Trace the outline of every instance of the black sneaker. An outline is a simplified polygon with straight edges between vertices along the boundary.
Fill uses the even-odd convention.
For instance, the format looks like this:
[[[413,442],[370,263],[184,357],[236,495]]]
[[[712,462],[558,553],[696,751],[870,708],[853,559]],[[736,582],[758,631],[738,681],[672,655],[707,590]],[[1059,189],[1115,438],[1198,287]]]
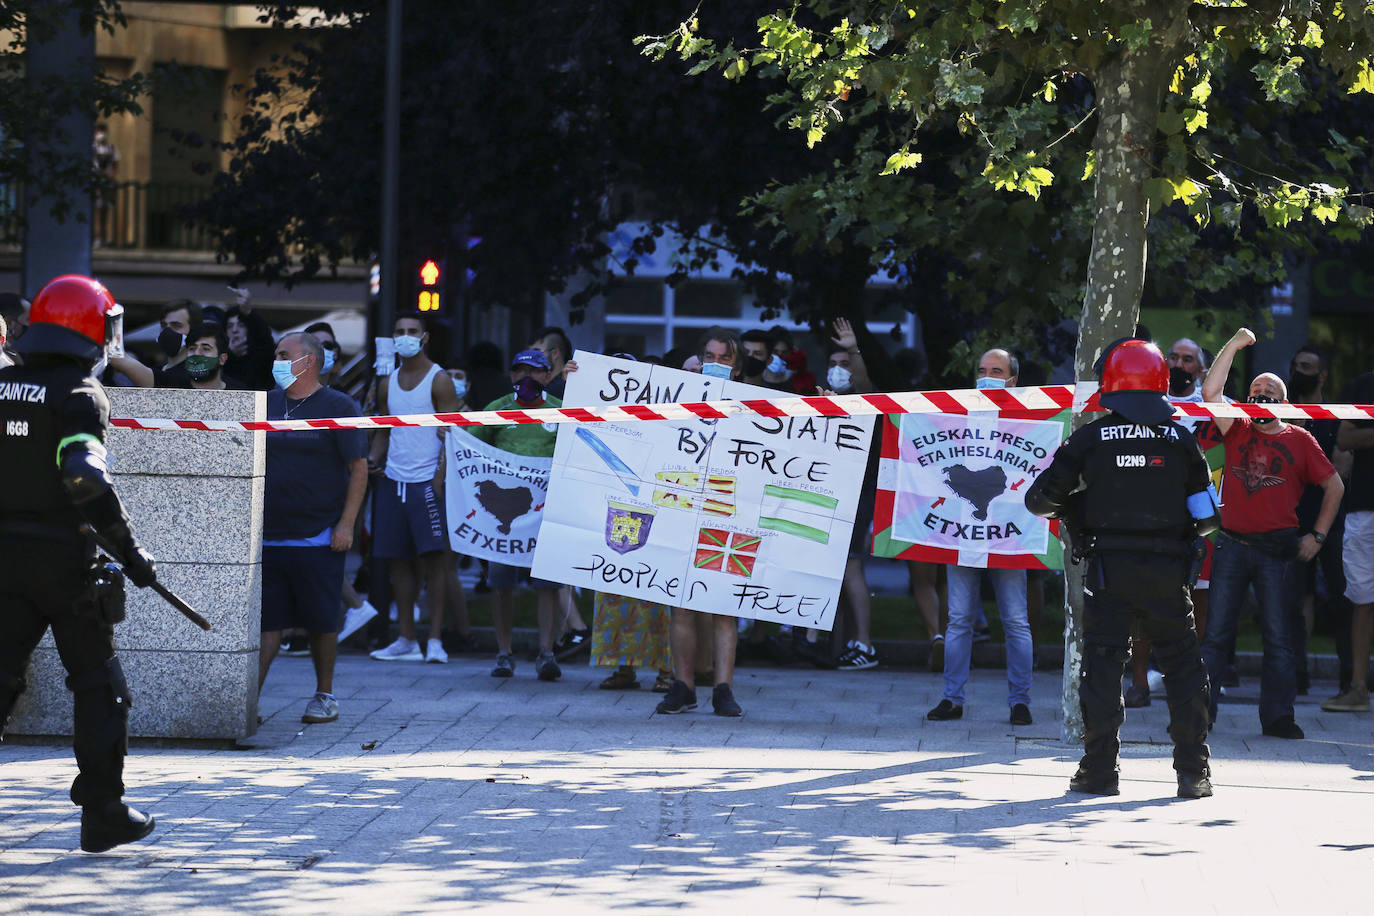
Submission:
[[[491,672],[491,677],[504,678],[508,678],[513,676],[515,669],[515,663],[510,653],[499,653],[497,657],[495,665]]]
[[[962,718],[964,708],[960,705],[956,705],[947,699],[942,699],[938,705],[927,713],[926,718],[929,720],[940,721],[953,720]]]
[[[146,815],[116,800],[102,806],[83,807],[80,836],[80,847],[83,851],[95,853],[107,851],[115,846],[136,841],[150,834],[156,825],[152,815]]]
[[[571,629],[565,632],[554,645],[553,654],[557,660],[566,660],[588,649],[590,645],[591,628],[575,630]]]
[[[536,662],[536,671],[538,679],[542,681],[554,681],[561,677],[562,672],[553,652],[540,654]]]
[[[1177,796],[1181,798],[1198,798],[1211,797],[1213,792],[1209,777],[1205,774],[1187,773],[1179,772],[1177,776],[1177,783],[1178,787]]]
[[[695,689],[687,686],[684,682],[674,679],[664,699],[657,704],[655,711],[661,714],[676,714],[697,709],[698,704]]]
[[[1263,735],[1278,738],[1298,740],[1305,738],[1305,733],[1296,723],[1292,715],[1280,717],[1262,728]]]
[[[713,711],[715,715],[727,717],[741,717],[742,709],[734,698],[730,685],[726,684],[718,684],[713,688],[712,701]]]
[[[1010,710],[1010,724],[1021,726],[1032,724],[1032,717],[1029,709],[1027,705],[1022,703],[1017,703],[1012,706]]]
[[[846,651],[839,657],[838,670],[862,670],[875,667],[879,664],[874,647],[855,640],[850,640],[847,645]]]
[[[1150,706],[1151,702],[1149,686],[1132,684],[1125,690],[1123,700],[1125,708],[1141,708]]]
[[[1114,770],[1102,772],[1086,770],[1081,764],[1069,783],[1069,791],[1087,794],[1105,796],[1115,796],[1120,794],[1119,785],[1119,772]]]

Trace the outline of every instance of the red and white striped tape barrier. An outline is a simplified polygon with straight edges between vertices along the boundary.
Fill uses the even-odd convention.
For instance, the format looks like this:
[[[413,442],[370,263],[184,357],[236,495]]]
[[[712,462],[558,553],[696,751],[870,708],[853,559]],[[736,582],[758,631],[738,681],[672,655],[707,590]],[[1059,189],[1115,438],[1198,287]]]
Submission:
[[[779,417],[835,417],[898,414],[975,414],[1013,418],[1043,418],[1074,405],[1074,386],[1058,386],[843,395],[635,405],[608,405],[595,409],[579,407],[315,419],[248,421],[127,418],[113,418],[110,425],[120,429],[218,431],[298,431],[316,429],[386,429],[402,427],[495,426],[518,424],[572,423],[712,419],[744,416]],[[1374,419],[1374,405],[1329,405],[1222,403],[1185,403],[1176,404],[1176,419],[1223,417],[1366,420]]]

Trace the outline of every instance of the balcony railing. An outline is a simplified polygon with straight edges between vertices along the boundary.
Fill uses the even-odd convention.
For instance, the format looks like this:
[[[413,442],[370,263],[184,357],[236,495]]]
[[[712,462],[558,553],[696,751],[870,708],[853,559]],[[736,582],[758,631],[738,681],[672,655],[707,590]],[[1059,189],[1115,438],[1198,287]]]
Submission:
[[[197,185],[129,181],[117,183],[105,190],[95,199],[92,211],[92,240],[98,247],[137,250],[213,251],[214,247],[211,234],[205,227],[191,223],[182,215],[183,208],[204,199],[209,189]],[[13,186],[0,186],[0,244],[22,244],[22,230],[19,217],[23,192]]]

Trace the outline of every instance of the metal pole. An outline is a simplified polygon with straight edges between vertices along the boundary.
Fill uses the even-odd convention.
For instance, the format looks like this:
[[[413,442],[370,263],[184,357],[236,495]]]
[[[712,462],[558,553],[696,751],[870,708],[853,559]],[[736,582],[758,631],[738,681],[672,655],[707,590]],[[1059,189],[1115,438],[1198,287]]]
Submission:
[[[90,274],[92,201],[87,187],[68,188],[69,206],[65,216],[54,216],[55,197],[29,192],[25,194],[26,227],[22,258],[22,292],[30,298],[53,277],[67,273]],[[25,50],[27,79],[31,87],[39,87],[49,77],[94,79],[95,33],[82,30],[80,13],[74,8],[58,15],[55,31],[45,40],[32,42]],[[78,162],[91,169],[94,113],[77,104],[59,117],[60,138],[40,149],[30,149],[31,165],[41,169],[44,156],[54,155],[66,163]]]
[[[381,284],[380,307],[375,333],[384,337],[392,332],[396,315],[400,273],[399,250],[399,204],[401,65],[402,0],[388,0],[385,89],[383,118],[384,124],[382,216]]]

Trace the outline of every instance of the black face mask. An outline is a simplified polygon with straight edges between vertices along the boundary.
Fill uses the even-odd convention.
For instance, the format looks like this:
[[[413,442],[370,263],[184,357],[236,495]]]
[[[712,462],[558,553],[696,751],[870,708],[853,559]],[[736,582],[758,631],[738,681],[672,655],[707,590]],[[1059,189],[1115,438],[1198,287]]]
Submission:
[[[745,358],[742,372],[744,377],[753,377],[761,375],[767,367],[767,363],[763,360],[750,356]]]
[[[1181,367],[1169,367],[1169,390],[1172,395],[1183,395],[1190,387],[1194,381],[1194,377]]]
[[[166,327],[161,330],[158,339],[159,346],[168,358],[174,358],[182,349],[185,345],[185,337],[170,327]]]
[[[1252,395],[1247,398],[1247,403],[1258,404],[1277,404],[1282,403],[1277,399],[1263,395]],[[1275,418],[1254,418],[1253,423],[1261,425],[1277,422]]]
[[[1288,383],[1290,398],[1300,403],[1309,400],[1315,393],[1320,384],[1320,373],[1312,374],[1294,371],[1290,375]]]

